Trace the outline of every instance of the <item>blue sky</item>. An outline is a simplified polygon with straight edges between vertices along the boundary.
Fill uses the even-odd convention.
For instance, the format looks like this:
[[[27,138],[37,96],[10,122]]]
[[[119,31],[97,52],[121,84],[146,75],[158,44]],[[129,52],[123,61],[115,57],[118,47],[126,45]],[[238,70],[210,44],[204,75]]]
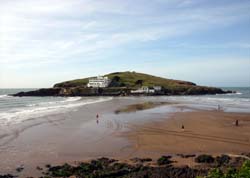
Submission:
[[[191,81],[201,85],[216,86],[250,86],[250,0],[244,0],[149,0],[46,0],[0,0],[0,88],[32,88],[49,87],[58,82],[72,79],[98,75],[119,71],[135,71],[148,73],[163,77]]]

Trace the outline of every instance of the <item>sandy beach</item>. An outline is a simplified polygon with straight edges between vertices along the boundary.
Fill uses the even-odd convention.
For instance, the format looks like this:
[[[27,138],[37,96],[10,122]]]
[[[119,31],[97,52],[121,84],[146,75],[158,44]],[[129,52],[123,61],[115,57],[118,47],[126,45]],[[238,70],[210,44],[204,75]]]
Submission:
[[[197,154],[204,153],[215,154],[226,153],[237,154],[248,151],[250,147],[250,114],[234,113],[227,113],[219,111],[200,111],[188,112],[180,112],[172,114],[169,119],[165,119],[140,126],[134,126],[132,131],[128,134],[130,139],[135,143],[135,149],[140,153],[145,153],[150,154],[150,152],[176,154]],[[239,122],[239,126],[235,126],[236,118]],[[185,128],[182,129],[182,124]]]
[[[16,173],[16,168],[21,166],[25,169],[19,174],[20,176],[35,175],[39,175],[39,171],[35,168],[38,166],[43,167],[47,164],[61,164],[66,162],[70,163],[102,157],[108,157],[123,160],[127,160],[134,157],[147,157],[156,158],[162,155],[189,154],[209,153],[214,154],[226,153],[231,154],[240,154],[243,152],[248,152],[250,147],[250,114],[244,113],[226,113],[222,111],[210,110],[201,110],[184,106],[177,103],[165,103],[156,107],[151,107],[144,110],[123,112],[118,113],[114,112],[135,104],[149,102],[158,102],[162,101],[158,97],[139,98],[115,98],[109,101],[82,106],[67,113],[57,114],[35,119],[31,119],[16,125],[1,126],[0,153],[0,158],[5,161],[0,164],[1,174],[12,173]],[[235,119],[239,119],[239,127],[234,126]],[[185,129],[180,129],[183,124]]]

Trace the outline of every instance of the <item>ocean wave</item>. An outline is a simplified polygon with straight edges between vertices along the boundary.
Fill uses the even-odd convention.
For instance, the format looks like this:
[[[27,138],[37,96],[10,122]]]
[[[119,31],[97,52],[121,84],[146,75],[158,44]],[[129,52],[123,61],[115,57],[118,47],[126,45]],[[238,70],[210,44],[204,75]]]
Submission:
[[[9,97],[11,96],[5,95],[0,95],[0,98],[4,98]]]
[[[241,92],[237,92],[234,94],[241,95],[243,94]]]
[[[226,95],[230,96],[237,95],[242,95],[244,93],[238,92],[234,93],[230,93],[222,94],[215,94],[218,95]]]
[[[217,109],[219,105],[224,108],[224,111],[233,112],[250,112],[249,107],[250,109],[250,98],[225,97],[202,96],[201,96],[171,96],[165,99],[175,102],[181,103],[185,105],[191,105],[195,107],[196,108],[202,109],[206,108],[211,109]]]
[[[79,107],[85,105],[91,104],[108,101],[112,99],[112,97],[105,98],[85,99],[84,100],[80,97],[68,97],[70,98],[65,98],[65,100],[61,101],[50,102],[46,102],[30,105],[28,107],[11,110],[4,112],[0,113],[0,124],[5,125],[12,124],[16,124],[24,121],[25,120],[32,118],[36,118],[52,114],[60,113],[64,113],[70,111],[69,109]]]
[[[30,104],[25,105],[29,107],[40,106],[48,106],[52,105],[63,104],[71,102],[75,102],[80,100],[83,98],[81,97],[66,97],[64,98],[62,99],[64,100],[54,101],[48,101],[36,103]]]

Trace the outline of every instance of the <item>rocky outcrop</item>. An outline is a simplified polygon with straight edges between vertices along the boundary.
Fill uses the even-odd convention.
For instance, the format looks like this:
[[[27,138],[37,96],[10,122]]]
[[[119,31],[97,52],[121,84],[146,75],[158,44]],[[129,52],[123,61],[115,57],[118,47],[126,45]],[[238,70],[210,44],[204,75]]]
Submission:
[[[62,89],[60,88],[43,88],[45,89],[34,90],[36,91],[20,92],[18,93],[11,96],[20,96],[18,97],[27,96],[59,96],[59,94]]]
[[[194,86],[195,87],[191,87],[184,92],[184,95],[199,95],[214,94],[222,94],[231,93],[234,91],[223,91],[222,89],[218,88],[210,87]]]
[[[232,93],[232,91],[224,91],[219,88],[210,87],[198,86],[194,83],[186,81],[168,79],[154,76],[146,74],[133,72],[118,72],[105,75],[111,80],[109,87],[105,88],[87,88],[88,78],[73,80],[55,84],[53,88],[40,89],[35,91],[23,92],[17,93],[12,96],[117,96],[140,95],[193,95],[218,94]],[[147,87],[161,86],[163,90],[152,93],[146,93],[134,94],[130,91],[140,88],[142,86],[149,86]]]
[[[96,178],[112,178],[116,177],[123,178],[179,178],[215,177],[213,178],[222,177],[233,177],[250,178],[250,161],[244,158],[240,157],[231,157],[227,155],[218,155],[216,158],[211,155],[204,155],[188,155],[181,158],[186,159],[189,157],[195,157],[195,166],[190,167],[186,165],[186,161],[182,162],[177,160],[171,156],[166,156],[164,155],[157,160],[157,161],[150,158],[131,158],[130,161],[124,160],[117,160],[103,157],[85,162],[80,162],[76,161],[74,165],[66,163],[62,165],[52,165],[48,164],[44,166],[36,166],[37,172],[40,172],[43,178],[48,177],[52,178],[55,177],[59,177]],[[0,175],[0,178],[11,178],[18,177],[10,174]],[[176,163],[180,163],[179,167]],[[189,160],[189,162],[193,160]],[[206,176],[211,175],[213,176]]]
[[[27,96],[131,96],[136,95],[131,93],[131,89],[125,87],[102,88],[93,88],[79,87],[61,88],[57,87],[59,88],[49,88],[26,92],[22,92],[12,95],[15,96],[20,96],[18,97]],[[197,86],[193,86],[185,89],[163,89],[162,93],[139,94],[142,95],[146,96],[159,95],[197,95],[216,94],[220,94],[231,93],[234,91],[224,91],[220,88],[202,87]]]
[[[202,169],[200,170],[191,168],[187,166],[175,167],[169,164],[160,166],[145,166],[141,163],[131,164],[120,162],[116,160],[105,158],[99,158],[101,159],[93,160],[90,162],[83,162],[75,166],[68,164],[61,165],[57,166],[48,166],[47,170],[45,170],[48,177],[83,177],[81,178],[88,177],[107,177],[134,178],[154,177],[155,178],[169,177],[174,178],[194,178],[200,175],[205,175],[208,171]]]

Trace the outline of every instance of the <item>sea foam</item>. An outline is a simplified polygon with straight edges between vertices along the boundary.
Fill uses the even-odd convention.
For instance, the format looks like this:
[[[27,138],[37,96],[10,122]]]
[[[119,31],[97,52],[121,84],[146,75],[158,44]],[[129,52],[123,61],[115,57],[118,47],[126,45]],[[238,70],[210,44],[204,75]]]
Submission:
[[[70,108],[76,108],[85,105],[91,104],[108,101],[112,99],[112,97],[88,98],[74,97],[70,97],[66,98],[65,96],[65,100],[60,101],[40,102],[40,103],[26,105],[26,107],[12,109],[5,112],[0,112],[0,125],[5,125],[16,124],[32,118],[32,119],[52,114],[68,112],[73,110]]]

